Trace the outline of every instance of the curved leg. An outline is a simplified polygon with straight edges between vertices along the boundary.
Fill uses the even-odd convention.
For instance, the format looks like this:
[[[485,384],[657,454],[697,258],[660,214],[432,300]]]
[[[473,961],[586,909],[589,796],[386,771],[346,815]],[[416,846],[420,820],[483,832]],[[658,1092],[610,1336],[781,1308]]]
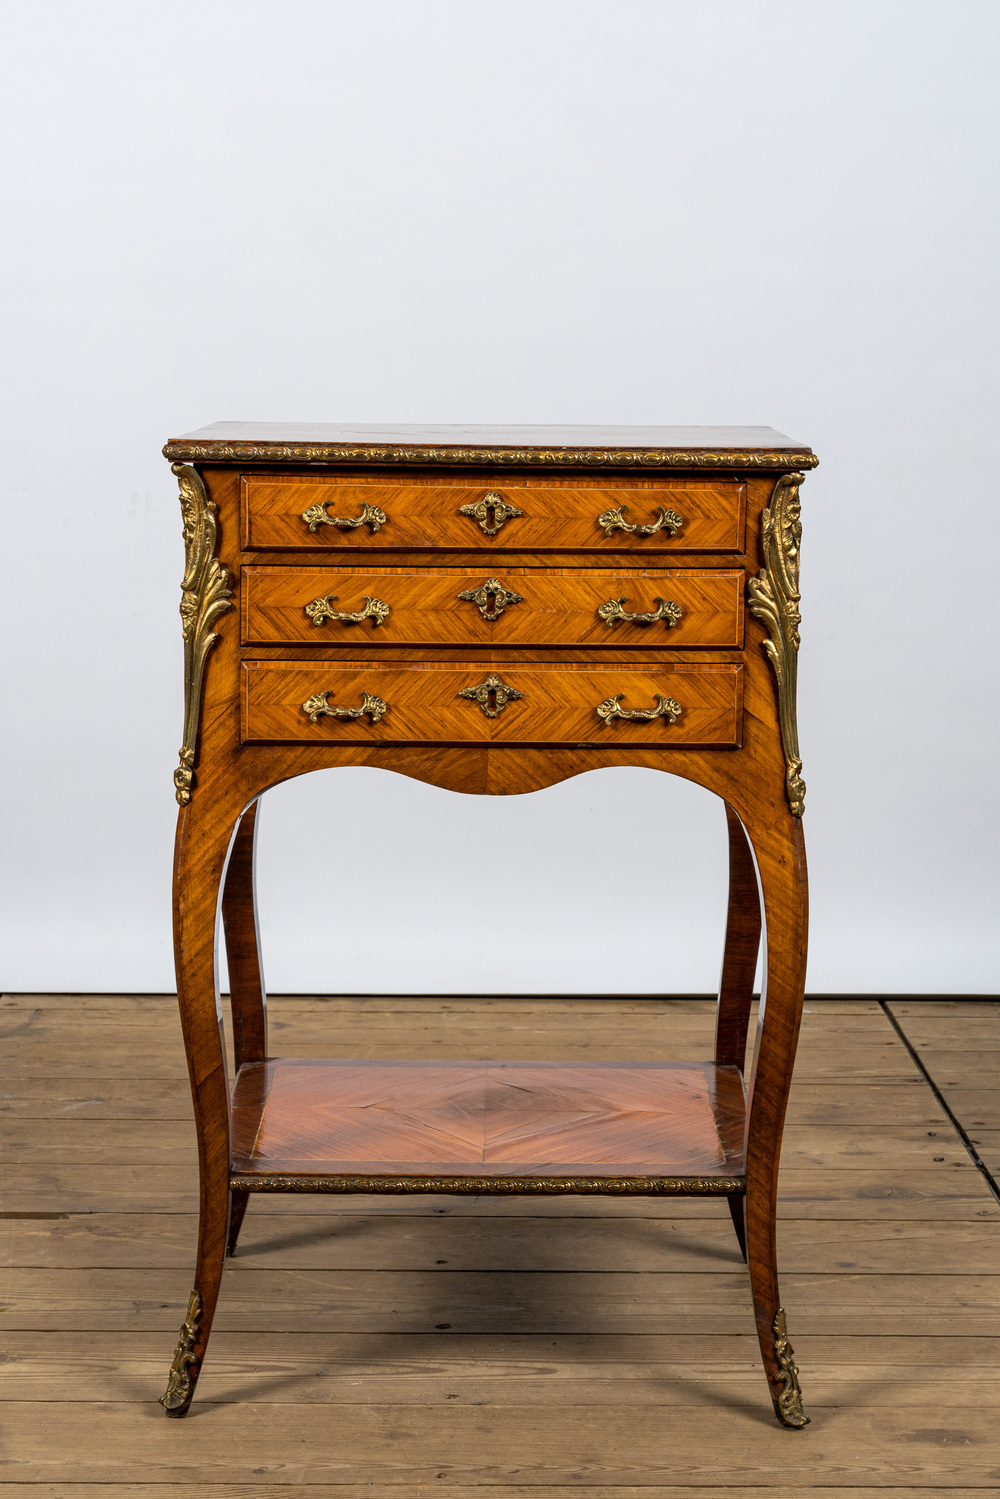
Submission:
[[[765,979],[761,999],[748,1106],[746,1214],[747,1252],[760,1348],[777,1418],[786,1427],[801,1427],[807,1423],[778,1287],[776,1255],[776,1202],[780,1146],[801,1016],[805,974],[808,909],[804,840],[800,821],[789,815],[768,826],[747,825],[758,866],[765,921]]]
[[[220,890],[232,833],[240,810],[214,804],[206,786],[180,814],[175,849],[174,882],[174,928],[178,997],[194,1103],[200,1163],[200,1219],[194,1287],[170,1372],[167,1389],[161,1400],[169,1416],[183,1416],[190,1405],[211,1328],[222,1274],[229,1213],[230,1142],[229,1094],[216,963],[216,937]]]
[[[727,1202],[742,1258],[747,1262],[747,1251],[745,1213],[745,1197],[739,1193],[727,1196]]]
[[[256,841],[260,800],[246,810],[240,820],[230,855],[222,898],[222,909],[230,982],[236,1072],[244,1063],[266,1061],[266,1001],[260,945],[255,883]]]
[[[731,807],[726,804],[729,839],[729,894],[724,953],[718,998],[715,1055],[717,1065],[734,1065],[744,1070],[746,1042],[761,931],[761,915],[756,868],[742,823]]]
[[[743,826],[734,810],[726,803],[729,840],[729,895],[724,952],[717,1007],[715,1059],[717,1065],[734,1065],[744,1070],[746,1042],[761,931],[761,916],[756,869]],[[727,1201],[743,1259],[747,1258],[744,1201],[742,1195],[734,1194]]]
[[[234,839],[222,896],[222,913],[229,969],[235,1062],[237,1074],[242,1064],[265,1061],[267,1054],[266,1003],[255,888],[256,842],[260,802],[259,798],[243,814]],[[233,1192],[231,1199],[226,1254],[235,1255],[240,1229],[249,1199],[247,1192]]]

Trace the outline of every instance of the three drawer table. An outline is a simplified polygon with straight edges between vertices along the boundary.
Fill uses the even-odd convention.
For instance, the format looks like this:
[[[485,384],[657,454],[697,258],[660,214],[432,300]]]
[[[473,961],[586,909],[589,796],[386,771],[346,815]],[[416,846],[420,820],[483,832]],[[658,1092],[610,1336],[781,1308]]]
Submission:
[[[194,1285],[162,1403],[172,1417],[187,1412],[206,1351],[227,1251],[233,1254],[250,1193],[707,1194],[725,1198],[748,1267],[763,1365],[779,1423],[796,1429],[807,1422],[777,1283],[775,1205],[780,1142],[801,1014],[806,952],[807,894],[795,697],[799,618],[800,483],[817,461],[809,449],[768,428],[573,427],[393,428],[218,423],[166,443],[181,497],[185,559],[181,606],[185,670],[184,739],[173,779],[179,806],[173,893],[178,994],[195,1109],[200,1161],[200,1222]],[[266,789],[311,770],[350,765],[374,766],[467,794],[523,794],[603,766],[639,766],[685,776],[723,799],[729,829],[730,889],[713,1059],[702,1063],[291,1060],[269,1055],[254,885],[256,810]],[[236,1072],[228,1078],[215,954],[220,910],[228,953]],[[755,968],[763,927],[767,962],[751,1065],[743,1076]]]

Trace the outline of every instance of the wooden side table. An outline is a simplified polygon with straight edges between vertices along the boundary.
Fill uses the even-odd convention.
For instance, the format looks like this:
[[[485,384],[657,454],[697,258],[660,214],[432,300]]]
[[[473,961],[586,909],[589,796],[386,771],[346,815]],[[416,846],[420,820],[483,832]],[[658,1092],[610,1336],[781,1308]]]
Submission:
[[[807,1423],[777,1286],[775,1204],[780,1141],[801,1013],[806,951],[807,892],[795,702],[799,614],[799,487],[813,453],[769,428],[342,428],[222,423],[170,441],[164,449],[180,485],[186,558],[181,608],[185,655],[185,736],[174,778],[179,806],[174,885],[178,993],[196,1114],[202,1204],[194,1288],[162,1403],[173,1417],[188,1410],[209,1337],[223,1269],[252,1192],[712,1194],[726,1198],[749,1269],[762,1358],[779,1422],[794,1428]],[[314,769],[363,763],[466,793],[520,794],[605,765],[638,765],[682,775],[724,799],[730,839],[730,895],[714,1059],[703,1064],[298,1061],[269,1057],[253,875],[257,800],[272,785]],[[231,983],[237,1077],[228,1081],[215,954],[220,890]],[[744,1085],[743,1063],[763,911],[768,958],[752,1067]]]

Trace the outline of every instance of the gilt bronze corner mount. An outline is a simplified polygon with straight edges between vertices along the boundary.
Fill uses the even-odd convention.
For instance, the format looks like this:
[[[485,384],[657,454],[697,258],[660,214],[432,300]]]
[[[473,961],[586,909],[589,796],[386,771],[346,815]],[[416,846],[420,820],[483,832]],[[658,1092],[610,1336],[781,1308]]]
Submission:
[[[786,791],[790,810],[797,819],[803,816],[806,785],[801,776],[802,764],[799,748],[796,701],[797,681],[797,657],[800,645],[799,626],[801,622],[799,584],[801,531],[799,488],[805,477],[801,473],[784,474],[776,481],[769,506],[762,512],[762,541],[765,566],[756,577],[747,580],[749,612],[765,623],[771,638],[762,642],[777,681],[781,739],[786,763]]]
[[[217,533],[216,518],[217,506],[208,498],[202,478],[193,467],[175,462],[171,468],[178,481],[182,512],[185,565],[180,608],[184,645],[184,726],[178,766],[173,776],[177,803],[183,807],[190,803],[193,786],[205,659],[218,638],[211,626],[231,605],[230,576],[215,556]]]

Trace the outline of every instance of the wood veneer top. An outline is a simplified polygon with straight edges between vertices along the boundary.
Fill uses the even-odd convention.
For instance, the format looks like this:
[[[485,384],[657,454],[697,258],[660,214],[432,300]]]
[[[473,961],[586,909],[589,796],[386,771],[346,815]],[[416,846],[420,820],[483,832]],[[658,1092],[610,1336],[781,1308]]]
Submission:
[[[743,1171],[743,1092],[738,1070],[699,1063],[426,1062],[276,1059],[242,1068],[233,1099],[233,1170],[253,1174],[464,1176],[729,1176]]]
[[[170,460],[193,461],[441,463],[705,468],[736,467],[778,469],[813,468],[817,461],[810,448],[769,427],[528,425],[522,426],[451,425],[365,425],[308,423],[219,422],[170,439],[162,451]]]

